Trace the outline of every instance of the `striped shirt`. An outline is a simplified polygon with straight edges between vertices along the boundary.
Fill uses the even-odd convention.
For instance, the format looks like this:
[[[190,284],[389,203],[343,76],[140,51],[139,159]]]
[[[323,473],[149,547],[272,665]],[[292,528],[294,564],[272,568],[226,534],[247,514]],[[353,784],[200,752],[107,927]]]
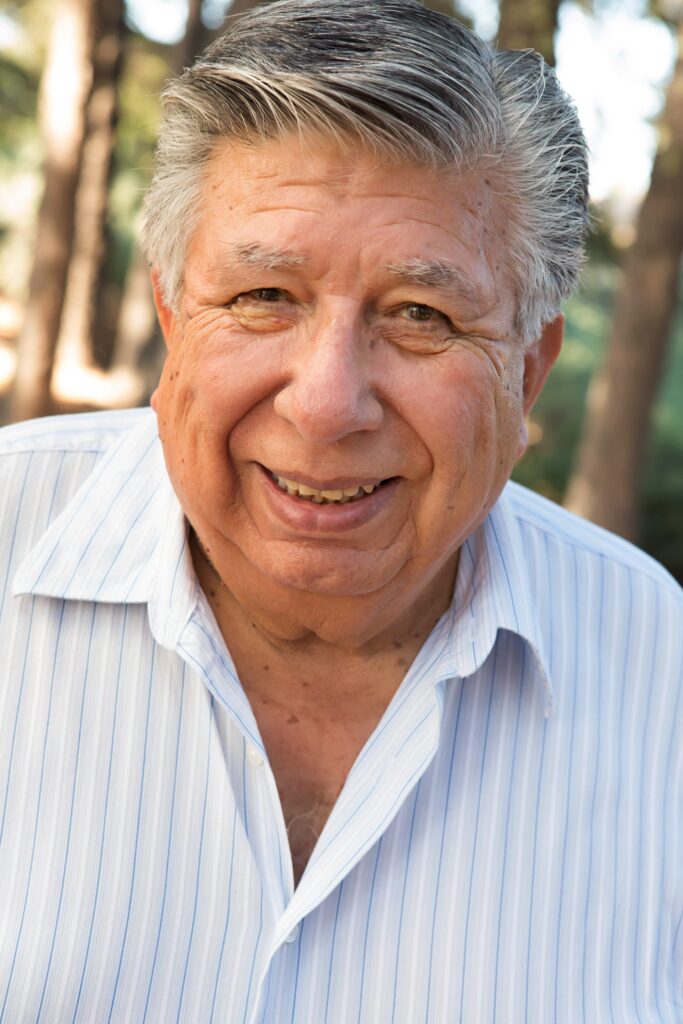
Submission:
[[[2,1024],[144,1022],[303,1024],[490,1024],[645,1024],[683,1021],[683,610],[679,588],[659,566],[626,544],[512,484],[462,549],[453,605],[437,624],[355,763],[296,890],[281,805],[255,718],[193,570],[183,515],[166,474],[153,413],[143,410],[52,419],[8,428],[0,433],[0,1017]]]

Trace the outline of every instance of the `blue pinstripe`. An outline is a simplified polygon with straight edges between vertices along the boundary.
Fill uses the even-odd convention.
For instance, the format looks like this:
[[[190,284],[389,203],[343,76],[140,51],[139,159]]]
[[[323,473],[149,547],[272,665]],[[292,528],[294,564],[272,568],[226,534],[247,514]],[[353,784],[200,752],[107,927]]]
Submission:
[[[31,634],[33,622],[33,616],[35,601],[31,601],[24,654],[21,672],[20,683],[18,691],[10,747],[7,777],[5,785],[5,791],[3,799],[3,808],[2,819],[0,823],[0,844],[4,835],[5,825],[16,746],[16,738],[20,715],[21,704],[25,686]]]
[[[584,908],[584,919],[588,922],[589,912],[589,903],[592,881],[594,850],[594,824],[598,786],[598,774],[600,762],[601,739],[601,724],[603,719],[602,664],[599,658],[596,668],[596,684],[599,695],[597,705],[596,736],[594,764],[594,782],[591,800],[591,823],[589,839],[588,870]],[[601,574],[598,602],[598,621],[600,625],[600,633],[603,629],[604,609],[604,592],[603,577]],[[582,994],[583,1015],[586,1020],[586,989],[585,982],[586,974],[588,946],[585,942],[582,969],[584,984]]]
[[[621,693],[619,720],[619,734],[622,739],[620,746],[620,768],[617,786],[617,817],[621,811],[622,791],[622,781],[624,773],[624,767],[625,755],[623,739],[624,732],[623,727],[625,708],[626,690],[624,686]],[[616,915],[617,909],[615,896],[612,909],[612,921],[610,955],[610,979],[614,977],[614,964],[616,925]],[[619,836],[615,831],[613,847],[613,869],[614,877],[618,877],[619,867]],[[630,635],[632,614],[632,595],[629,587],[628,612],[626,618],[626,635]],[[610,1011],[612,1024],[618,1024],[614,1014],[612,985],[610,987]],[[627,652],[625,649],[624,654],[624,676],[626,672]]]
[[[363,1000],[368,959],[368,938],[370,927],[372,908],[375,892],[378,868],[382,847],[382,837],[376,845],[374,864],[370,886],[367,914],[363,938],[361,962],[360,965],[360,986],[358,998],[358,1020],[363,1020],[362,1014]]]
[[[292,1007],[290,1019],[293,1023],[296,1019],[296,1008],[299,989],[300,968],[301,964],[302,942],[306,922],[305,918],[301,924],[299,934],[296,941],[297,949],[296,962],[294,974],[293,988]]]
[[[161,905],[159,913],[159,919],[153,955],[143,1013],[142,1024],[147,1020],[150,1004],[150,997],[156,969],[160,940],[163,924],[168,892],[168,883],[175,808],[179,758],[179,750],[181,739],[181,729],[183,717],[183,707],[185,696],[185,682],[186,670],[184,665],[181,683],[181,696],[178,714],[178,723],[176,735],[176,751],[171,792],[171,805],[164,871],[164,878]]]
[[[327,982],[324,1005],[324,1019],[323,1024],[327,1024],[329,1018],[331,986],[333,973],[332,972],[339,919],[339,914],[344,886],[344,881],[342,881],[335,892],[337,893],[332,932],[332,937],[327,974]]]
[[[225,918],[225,926],[223,932],[211,1006],[210,1024],[213,1024],[215,1012],[218,989],[226,946],[226,939],[231,917],[232,878],[234,867],[235,843],[235,837],[237,829],[237,807],[235,804],[233,817],[232,838],[230,857],[230,863],[228,875],[228,900]]]
[[[79,763],[79,754],[82,734],[84,710],[92,647],[95,619],[97,611],[97,605],[93,603],[88,644],[88,649],[86,658],[77,735],[76,760],[69,811],[66,848],[57,908],[50,946],[50,951],[39,1003],[36,1024],[40,1021],[45,993],[49,979],[61,912],[72,833],[73,818]]]
[[[110,796],[114,743],[115,739],[124,647],[123,639],[125,635],[128,609],[124,609],[122,618],[121,641],[119,645],[119,659],[116,677],[116,684],[107,774],[104,808],[95,892],[88,928],[88,936],[81,974],[79,980],[72,1024],[76,1021],[83,989],[83,985],[89,960],[93,934],[93,930],[98,904],[102,874],[103,856]]]
[[[442,824],[437,865],[437,878],[435,888],[434,908],[432,914],[432,922],[428,967],[427,1000],[425,1010],[425,1022],[429,1021],[433,971],[434,967],[434,952],[436,921],[436,905],[438,897],[440,879],[442,875],[448,810],[454,792],[452,782],[459,732],[460,717],[463,703],[463,688],[461,684],[459,695],[452,747],[448,772],[447,796]]]
[[[504,849],[499,898],[498,926],[496,944],[493,998],[493,1016],[496,1020],[498,1001],[498,983],[501,947],[501,927],[503,914],[504,896],[506,889],[510,827],[513,787],[522,703],[523,689],[526,661],[526,651],[524,648],[521,656],[520,675],[513,743],[513,769],[510,774],[510,781],[508,789],[507,810],[505,821],[503,850]]]
[[[481,757],[479,772],[479,784],[472,842],[468,889],[465,915],[463,955],[461,969],[461,991],[465,992],[465,980],[468,963],[469,935],[473,890],[473,877],[480,827],[480,818],[484,776],[485,771],[494,688],[491,686],[488,697]],[[493,653],[493,674],[494,676],[498,655],[498,647]],[[463,1022],[464,1000],[460,1007],[460,1021]]]
[[[22,938],[34,864],[44,780],[46,751],[48,742],[50,713],[53,697],[56,674],[57,654],[61,636],[61,629],[65,611],[65,606],[62,602],[59,612],[55,650],[52,661],[52,668],[48,704],[42,748],[38,789],[38,795],[31,847],[28,876],[19,926],[17,933],[11,965],[0,1011],[0,1021],[3,1020],[6,1003],[16,964],[19,946]]]
[[[577,691],[575,687],[573,697],[567,768],[567,777],[561,865],[560,869],[559,888],[560,899],[557,918],[556,937],[555,978],[555,995],[554,1018],[558,1023],[559,971],[561,961],[559,955],[561,940],[561,927],[564,902],[567,896],[565,881],[569,832],[569,825],[571,802],[571,778],[574,755]],[[576,610],[575,619],[575,630],[573,641],[574,658],[576,659],[579,648],[578,619],[578,610]],[[572,566],[575,576],[575,583],[578,569],[575,557]],[[578,595],[578,590],[575,586],[574,594]]]
[[[251,707],[193,572],[182,515],[168,481],[152,415],[125,412],[22,425],[0,434],[0,574],[0,766],[0,1023],[58,1020],[199,1024],[221,1020],[251,1024],[353,1024],[357,1022],[511,1024],[683,1024],[683,632],[680,590],[655,564],[632,548],[512,485],[461,550],[454,601],[426,642],[356,762],[306,871],[294,892],[281,807]],[[295,928],[295,945],[281,945]]]
[[[638,967],[638,961],[640,945],[640,926],[641,920],[640,903],[635,911],[633,961],[634,997],[634,1003],[639,1021],[643,1019],[640,1003],[639,992],[635,980]],[[637,854],[636,858],[637,874],[641,874],[643,836],[641,831],[637,839]],[[645,819],[645,800],[644,773],[641,773],[639,803],[641,810],[641,818]],[[650,716],[653,701],[648,700],[642,730],[643,741],[649,730]],[[652,667],[652,674],[651,678],[656,679],[658,675],[656,668],[657,664],[655,636],[652,636],[652,656],[650,660]],[[654,602],[658,603],[658,592],[654,593]]]
[[[415,791],[405,858],[405,866],[401,896],[398,931],[397,935],[394,978],[398,977],[398,967],[400,959],[401,940],[404,915],[409,864],[413,841],[415,821],[422,779],[420,780]],[[398,987],[394,982],[391,1012],[391,1021],[395,1020]]]
[[[139,795],[135,829],[135,836],[133,848],[133,863],[125,925],[120,950],[113,990],[107,1020],[111,1021],[121,976],[121,968],[126,946],[130,921],[133,896],[135,888],[141,814],[144,790],[145,774],[149,728],[151,699],[154,681],[152,661],[148,683],[147,712],[145,722],[145,730]]]
[[[180,1021],[192,945],[195,932],[200,886],[202,853],[204,844],[205,832],[206,811],[208,795],[209,767],[210,763],[212,731],[209,727],[206,757],[205,779],[200,831],[200,836],[195,883],[195,893],[191,927],[189,933],[177,1015],[176,1022]],[[210,704],[210,715],[213,715],[213,700]]]
[[[20,486],[18,500],[18,513],[12,530],[8,556],[8,565],[12,564],[17,537],[17,533],[21,519],[22,507],[31,465],[33,458],[33,453],[31,453],[28,458],[24,474]],[[8,572],[4,574],[4,580],[0,602],[0,616],[4,608],[7,593],[10,580],[10,574]]]
[[[665,776],[667,788],[668,795],[673,787],[674,774],[672,768],[674,751],[676,747],[676,736],[673,724],[681,719],[681,712],[683,708],[683,684],[678,689],[675,711],[672,717],[672,727],[667,748]],[[683,913],[674,932],[672,960],[675,964],[675,953],[679,935],[683,935]],[[657,933],[656,942],[655,962],[660,963],[662,958],[661,943],[661,933]],[[665,890],[664,881],[665,876],[663,871],[660,877],[660,905],[664,905],[663,895]],[[664,1018],[661,1007],[660,993],[657,989],[656,996],[657,1009],[663,1020]],[[681,837],[678,847],[679,852],[683,853],[683,837]],[[683,984],[681,988],[683,995]]]

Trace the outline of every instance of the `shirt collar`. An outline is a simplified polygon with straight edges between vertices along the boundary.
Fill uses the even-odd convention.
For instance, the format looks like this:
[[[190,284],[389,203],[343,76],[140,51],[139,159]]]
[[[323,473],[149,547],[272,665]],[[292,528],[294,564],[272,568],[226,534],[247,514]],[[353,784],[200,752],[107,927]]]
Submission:
[[[543,689],[545,714],[549,716],[552,710],[553,694],[544,641],[544,635],[528,570],[524,560],[524,546],[512,501],[510,484],[503,492],[485,520],[461,548],[453,603],[449,611],[447,657],[451,660],[454,673],[461,677],[473,675],[485,662],[492,650],[499,630],[506,630],[521,637],[526,642],[537,679]]]
[[[118,603],[148,603],[152,633],[161,644],[172,647],[197,605],[198,587],[187,542],[187,523],[166,471],[155,416],[150,414],[111,448],[24,560],[14,578],[13,593],[42,595],[64,599]],[[462,546],[453,603],[437,625],[422,655],[429,657],[431,680],[472,676],[491,653],[499,629],[514,632],[527,643],[545,693],[546,714],[552,706],[552,692],[539,620],[528,574],[522,558],[523,544],[509,494],[505,490],[482,525]]]
[[[187,524],[166,472],[155,416],[150,413],[139,426],[132,428],[108,451],[21,564],[13,580],[13,595],[32,594],[64,599],[110,603],[147,603],[153,636],[165,646],[171,646],[197,604],[197,584],[186,539]]]

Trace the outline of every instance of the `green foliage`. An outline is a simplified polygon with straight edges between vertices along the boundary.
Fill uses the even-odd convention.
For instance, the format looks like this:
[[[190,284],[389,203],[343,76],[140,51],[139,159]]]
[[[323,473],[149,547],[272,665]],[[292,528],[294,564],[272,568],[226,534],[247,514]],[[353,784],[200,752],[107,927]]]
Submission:
[[[131,32],[126,41],[124,68],[119,87],[119,119],[115,149],[114,172],[110,194],[109,218],[112,235],[112,251],[109,256],[109,274],[122,285],[132,249],[137,225],[137,218],[143,195],[151,177],[154,149],[161,113],[159,94],[168,75],[168,49]]]
[[[615,265],[596,260],[590,262],[585,271],[581,291],[566,307],[566,344],[533,413],[532,441],[538,438],[515,470],[514,479],[558,502],[562,500],[583,418],[586,394],[592,373],[601,361],[608,332],[620,273]],[[642,517],[640,545],[683,582],[683,380],[683,310],[680,306],[660,394],[655,409],[646,451],[641,488]]]
[[[561,502],[583,419],[585,398],[591,375],[601,359],[619,279],[619,253],[614,249],[606,217],[597,212],[596,228],[589,242],[591,257],[580,294],[568,304],[565,348],[532,416],[537,438],[515,472],[515,479]],[[30,265],[31,224],[40,189],[41,148],[35,118],[38,87],[54,0],[15,0],[5,15],[19,27],[18,43],[0,54],[0,96],[3,113],[0,129],[0,293],[21,297]],[[149,180],[160,113],[159,95],[168,72],[170,49],[129,30],[120,89],[120,110],[110,208],[111,246],[108,271],[111,277],[122,284],[131,253],[142,195]],[[642,485],[642,545],[683,581],[683,314],[679,313],[673,342],[647,448]],[[430,6],[461,18],[458,0],[426,0]],[[595,6],[606,7],[618,0],[595,0]]]
[[[21,120],[35,116],[35,103],[37,92],[37,77],[34,71],[23,66],[15,61],[7,53],[0,53],[0,94],[2,98],[3,116],[3,135],[7,130],[8,126],[17,120]]]

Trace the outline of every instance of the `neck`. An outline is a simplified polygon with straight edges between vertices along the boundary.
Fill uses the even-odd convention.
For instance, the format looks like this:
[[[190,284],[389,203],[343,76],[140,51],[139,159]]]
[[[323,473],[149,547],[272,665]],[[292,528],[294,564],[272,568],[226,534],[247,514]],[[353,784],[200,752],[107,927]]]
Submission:
[[[278,595],[269,602],[267,589],[258,585],[237,591],[222,579],[192,530],[190,540],[194,567],[246,691],[262,699],[283,701],[294,710],[298,704],[310,706],[312,700],[320,712],[329,711],[330,716],[354,711],[372,714],[385,708],[436,622],[450,603],[457,564],[457,556],[438,573],[429,587],[392,614],[380,606],[374,616],[365,608],[358,614],[339,615],[339,609],[321,607],[334,601],[294,592],[286,603]],[[316,615],[309,614],[312,603]]]

